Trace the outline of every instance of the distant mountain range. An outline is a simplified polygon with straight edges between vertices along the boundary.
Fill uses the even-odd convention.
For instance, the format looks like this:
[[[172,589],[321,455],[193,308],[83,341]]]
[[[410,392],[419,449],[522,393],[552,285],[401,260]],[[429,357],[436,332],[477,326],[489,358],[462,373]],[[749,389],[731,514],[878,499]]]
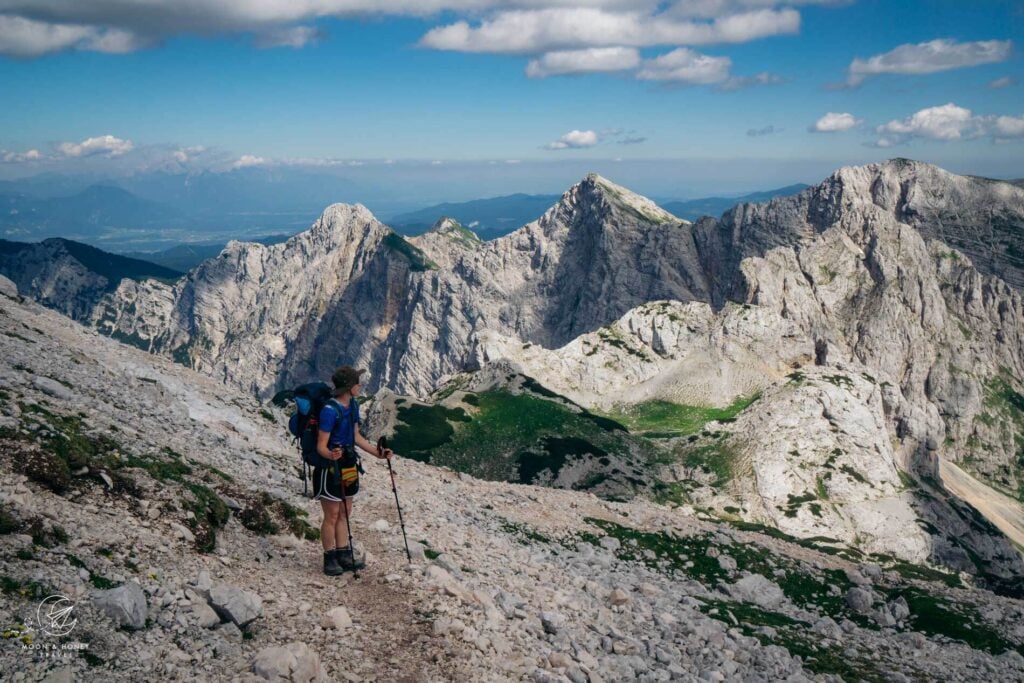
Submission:
[[[144,199],[114,185],[95,184],[67,196],[39,197],[27,193],[0,189],[0,228],[5,236],[32,239],[55,236],[86,238],[100,237],[109,231],[127,228],[159,228],[180,223],[183,213],[169,205]]]
[[[2,268],[22,293],[62,309],[101,333],[158,354],[261,397],[329,374],[342,358],[368,369],[373,419],[407,455],[482,477],[581,489],[620,499],[637,495],[708,511],[743,524],[764,526],[866,561],[886,557],[936,564],[972,574],[977,584],[1018,596],[1024,565],[1010,538],[1020,538],[1024,476],[1019,450],[1024,426],[1024,191],[1003,182],[960,176],[904,158],[843,169],[796,195],[732,208],[719,218],[685,221],[624,187],[592,173],[570,188],[539,218],[501,238],[484,242],[453,220],[441,220],[423,235],[404,239],[360,205],[330,205],[310,229],[274,247],[237,241],[172,284],[150,277],[121,280],[111,292],[113,270],[101,276],[57,240],[26,246]]]
[[[734,206],[741,203],[763,203],[777,197],[785,197],[795,195],[810,186],[806,184],[799,183],[772,190],[751,193],[737,197],[715,197],[703,198],[685,201],[672,201],[661,204],[664,208],[677,217],[687,220],[694,221],[704,216],[718,217]]]
[[[0,238],[23,241],[60,237],[88,243],[111,251],[136,254],[166,250],[188,244],[187,251],[167,254],[165,264],[186,269],[203,260],[198,255],[217,255],[209,245],[222,245],[231,239],[266,241],[267,235],[296,234],[316,219],[316,208],[340,201],[363,201],[390,220],[384,221],[400,233],[411,237],[423,233],[443,217],[451,217],[486,240],[502,236],[538,218],[559,199],[559,195],[513,194],[463,202],[448,202],[408,211],[409,203],[386,199],[390,192],[323,171],[258,167],[222,172],[179,173],[156,171],[115,179],[89,175],[71,176],[49,173],[11,181],[0,181]],[[661,203],[668,210],[683,219],[694,219],[704,214],[717,216],[738,202],[757,202],[795,193],[806,186],[798,185],[733,198],[721,197]]]
[[[132,252],[125,252],[123,256],[148,262],[178,271],[186,272],[197,266],[205,260],[216,257],[225,247],[227,242],[222,241],[213,243],[180,244],[170,248],[153,252],[136,251]],[[286,241],[292,236],[288,234],[278,234],[246,240],[268,246]]]
[[[538,218],[559,199],[559,195],[531,195],[519,193],[510,195],[481,199],[458,203],[448,202],[393,216],[387,223],[397,231],[411,237],[426,232],[442,217],[449,217],[475,232],[482,239],[487,240],[502,236]]]
[[[341,200],[354,200],[362,187],[336,175],[291,169],[247,168],[226,172],[173,173],[151,172],[114,180],[85,176],[42,175],[13,181],[0,181],[0,238],[31,241],[52,237],[62,237],[90,243],[113,251],[139,251],[163,249],[182,243],[255,239],[264,235],[303,230],[317,215],[318,207]]]

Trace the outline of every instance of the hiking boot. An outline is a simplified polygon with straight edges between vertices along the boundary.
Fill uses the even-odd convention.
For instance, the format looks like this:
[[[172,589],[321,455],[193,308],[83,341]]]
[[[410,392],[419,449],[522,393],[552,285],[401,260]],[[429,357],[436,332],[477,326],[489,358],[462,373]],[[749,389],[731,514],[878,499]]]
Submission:
[[[359,558],[355,557],[349,547],[336,549],[335,554],[336,560],[343,571],[356,571],[365,567],[365,561]]]
[[[346,571],[346,568],[342,567],[338,560],[336,551],[328,551],[324,553],[324,565],[323,570],[326,575],[335,576],[342,574]]]

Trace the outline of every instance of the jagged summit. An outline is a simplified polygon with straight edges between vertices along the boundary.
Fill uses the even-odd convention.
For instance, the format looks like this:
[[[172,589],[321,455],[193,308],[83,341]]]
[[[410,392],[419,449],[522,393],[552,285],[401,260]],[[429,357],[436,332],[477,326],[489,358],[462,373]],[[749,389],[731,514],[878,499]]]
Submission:
[[[363,205],[358,203],[354,204],[336,203],[328,206],[307,232],[315,234],[327,234],[339,232],[349,234],[355,232],[364,231],[370,227],[381,224],[371,211]]]
[[[625,212],[647,223],[659,224],[664,223],[688,224],[688,221],[682,220],[661,208],[653,201],[605,178],[592,171],[564,194],[556,207],[571,210],[577,209],[583,206],[595,206],[606,207],[612,211]]]
[[[426,234],[436,234],[454,239],[458,242],[467,245],[475,243],[479,243],[482,241],[476,233],[462,225],[458,220],[448,216],[443,216],[428,230]]]
[[[445,231],[452,228],[462,227],[461,223],[455,218],[448,216],[441,216],[428,231]]]

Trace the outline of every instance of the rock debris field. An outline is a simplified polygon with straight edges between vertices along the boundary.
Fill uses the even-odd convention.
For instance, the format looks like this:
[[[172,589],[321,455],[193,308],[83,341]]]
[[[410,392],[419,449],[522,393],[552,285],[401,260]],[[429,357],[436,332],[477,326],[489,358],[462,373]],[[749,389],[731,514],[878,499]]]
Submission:
[[[714,520],[694,510],[639,501],[615,504],[585,493],[483,481],[401,458],[394,465],[414,562],[407,563],[386,466],[369,457],[352,529],[368,564],[357,576],[327,577],[320,572],[319,509],[303,497],[297,455],[285,436],[284,414],[180,366],[101,336],[21,298],[7,286],[0,300],[0,569],[3,640],[0,644],[0,677],[4,680],[375,681],[795,681],[1024,680],[1024,602],[972,588],[964,576],[897,562],[858,562],[754,525]],[[40,629],[39,603],[58,593],[74,604],[75,629],[62,637]]]

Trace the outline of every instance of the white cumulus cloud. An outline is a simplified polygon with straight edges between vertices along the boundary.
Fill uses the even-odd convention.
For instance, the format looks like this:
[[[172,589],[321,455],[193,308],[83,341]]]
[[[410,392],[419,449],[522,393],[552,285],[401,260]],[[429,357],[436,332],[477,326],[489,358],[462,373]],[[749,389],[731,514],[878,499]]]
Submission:
[[[971,111],[951,103],[947,104],[923,109],[902,120],[893,120],[877,128],[878,133],[898,138],[921,137],[939,140],[957,140],[971,133],[978,125]]]
[[[67,49],[94,35],[94,30],[87,26],[49,24],[15,16],[0,15],[0,54],[22,58],[36,57],[48,53]]]
[[[781,6],[791,7],[799,5],[835,5],[844,4],[849,0],[678,0],[666,11],[673,15],[682,17],[703,18],[708,18],[755,9],[775,8]]]
[[[991,81],[988,83],[988,87],[992,89],[1002,89],[1010,86],[1015,84],[1015,79],[1009,76],[1005,76]]]
[[[124,140],[109,134],[90,138],[78,143],[72,142],[65,142],[58,145],[57,149],[59,153],[66,157],[84,157],[96,155],[102,155],[110,157],[120,156],[134,149],[134,143],[129,140]]]
[[[645,80],[671,81],[690,84],[707,84],[722,83],[730,77],[731,59],[727,57],[714,57],[702,54],[688,48],[678,48],[668,53],[646,61],[637,74],[638,79]]]
[[[536,59],[530,61],[526,68],[526,75],[531,78],[542,78],[555,75],[610,72],[634,69],[640,64],[640,56],[637,49],[624,47],[602,47],[548,52]]]
[[[420,45],[430,48],[471,52],[520,52],[534,55],[561,50],[606,47],[679,46],[745,42],[769,36],[797,33],[801,22],[797,6],[842,4],[851,0],[189,0],[184,3],[161,0],[0,0],[0,55],[31,58],[63,50],[87,50],[121,54],[156,44],[178,35],[219,36],[227,34],[248,34],[259,47],[303,47],[323,38],[317,24],[326,19],[359,19],[367,17],[443,17],[448,23],[436,26],[423,35]]]
[[[897,119],[877,127],[876,131],[881,137],[874,145],[886,147],[907,142],[915,138],[945,141],[954,141],[984,137],[1002,141],[1024,138],[1024,116],[1000,115],[976,115],[970,110],[951,103],[923,109],[902,120]]]
[[[661,14],[655,15],[639,12],[614,12],[596,8],[576,7],[501,12],[473,27],[466,20],[432,29],[420,41],[421,46],[442,50],[490,53],[535,53],[558,49],[614,46],[637,47],[661,45],[700,45],[718,43],[741,43],[768,36],[795,33],[800,29],[800,14],[792,9],[766,9],[720,17],[710,21],[679,20]]]
[[[244,154],[231,164],[231,168],[236,170],[243,168],[265,165],[269,163],[269,159],[262,157],[249,154]]]
[[[938,39],[927,42],[901,45],[888,52],[865,59],[856,58],[849,66],[846,86],[857,87],[868,77],[881,74],[925,74],[1006,61],[1012,52],[1012,41],[991,40],[987,41],[963,42],[947,39]]]
[[[847,131],[854,128],[863,123],[863,119],[859,119],[849,113],[827,112],[808,128],[811,132],[824,133]]]
[[[22,163],[42,160],[45,157],[36,149],[30,149],[24,152],[16,152],[4,150],[0,150],[0,162],[7,163]]]
[[[581,131],[575,129],[563,135],[559,139],[547,144],[546,149],[553,150],[576,149],[595,146],[599,141],[599,137],[596,131],[590,130]]]
[[[997,116],[992,123],[992,130],[994,135],[999,138],[1015,138],[1024,137],[1024,116],[1017,117],[1009,116]]]
[[[750,76],[735,76],[731,74],[732,60],[727,57],[718,57],[702,54],[689,48],[682,47],[656,57],[643,61],[635,77],[640,80],[659,81],[683,85],[714,85],[719,91],[733,91],[752,86],[780,83],[784,79],[774,74],[764,72]]]
[[[118,54],[134,51],[151,41],[130,31],[116,28],[69,23],[50,23],[29,18],[4,14],[0,16],[0,55],[21,58],[34,58],[50,53],[73,49]]]

